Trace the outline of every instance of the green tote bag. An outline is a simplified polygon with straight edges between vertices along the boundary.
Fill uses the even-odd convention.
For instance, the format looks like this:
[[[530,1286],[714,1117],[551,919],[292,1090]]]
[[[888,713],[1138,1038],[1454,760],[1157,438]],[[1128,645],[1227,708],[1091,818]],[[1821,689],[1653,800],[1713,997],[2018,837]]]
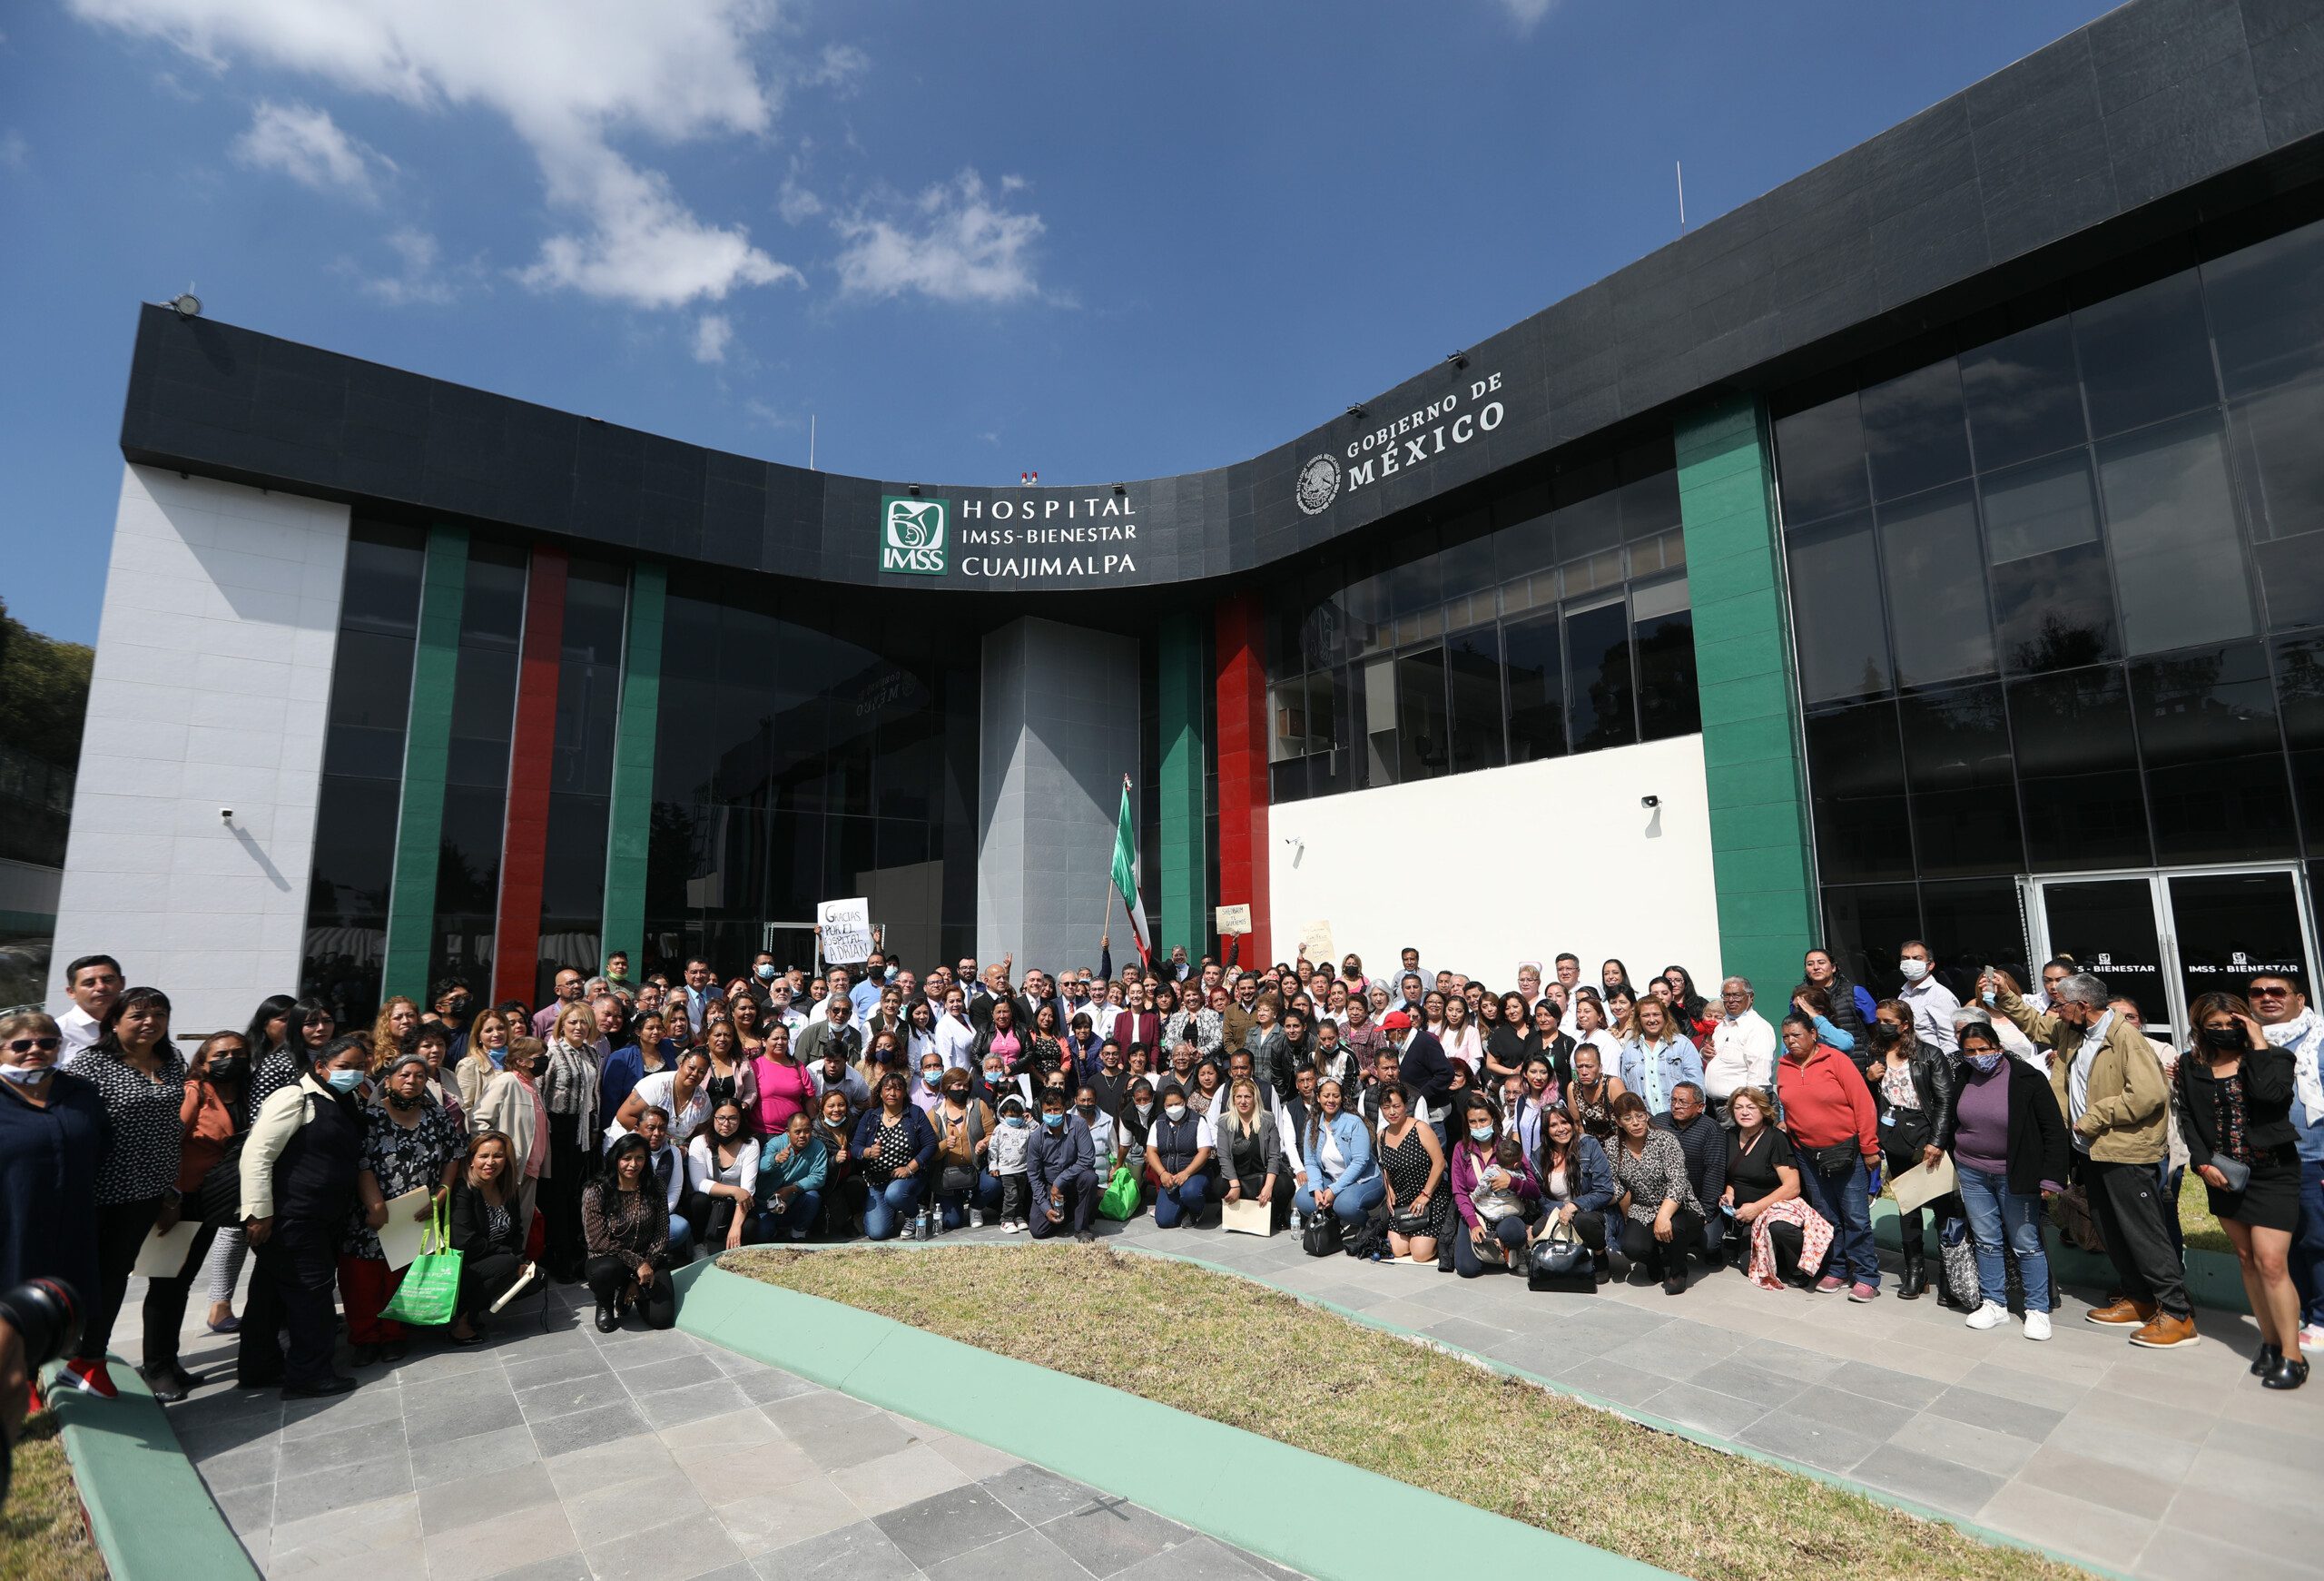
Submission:
[[[1137,1178],[1128,1167],[1117,1167],[1108,1185],[1100,1197],[1097,1206],[1097,1213],[1111,1220],[1126,1221],[1137,1212],[1140,1203],[1140,1190]]]
[[[449,1248],[446,1203],[439,1201],[423,1250],[409,1267],[399,1286],[380,1311],[380,1318],[419,1326],[439,1326],[450,1323],[454,1318],[461,1273],[462,1253]]]

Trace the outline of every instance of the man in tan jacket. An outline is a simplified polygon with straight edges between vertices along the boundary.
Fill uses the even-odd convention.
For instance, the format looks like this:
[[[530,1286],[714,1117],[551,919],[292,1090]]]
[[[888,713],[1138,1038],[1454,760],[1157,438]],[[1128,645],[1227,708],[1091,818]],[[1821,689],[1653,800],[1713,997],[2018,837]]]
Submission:
[[[2071,1134],[2077,1167],[2124,1297],[2086,1315],[2092,1324],[2132,1329],[2132,1344],[2163,1349],[2195,1343],[2199,1338],[2166,1216],[2177,1210],[2162,1200],[2157,1168],[2167,1153],[2168,1090],[2160,1063],[2141,1028],[2109,1006],[2107,989],[2096,976],[2071,975],[2052,990],[2049,1011],[2040,1012],[1989,973],[1980,986],[1994,993],[1995,1007],[2036,1042],[2053,1049],[2051,1082]]]

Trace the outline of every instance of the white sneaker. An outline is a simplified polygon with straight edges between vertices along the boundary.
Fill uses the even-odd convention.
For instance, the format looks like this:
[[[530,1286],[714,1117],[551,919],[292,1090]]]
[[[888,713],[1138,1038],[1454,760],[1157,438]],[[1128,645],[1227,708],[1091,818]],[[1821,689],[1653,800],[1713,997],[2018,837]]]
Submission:
[[[989,1228],[989,1220],[987,1211],[980,1208],[975,1208],[973,1211],[973,1223],[976,1228]]]
[[[2052,1336],[2051,1316],[2045,1311],[2028,1310],[2024,1319],[2024,1337],[2030,1340],[2048,1340]]]
[[[1984,1330],[1994,1329],[2004,1321],[2008,1314],[2004,1306],[1986,1301],[1965,1319],[1965,1326],[1974,1329]]]
[[[2324,1350],[2324,1323],[2311,1323],[2302,1326],[2299,1336],[2302,1350]]]
[[[1029,1228],[1025,1220],[1012,1219],[1004,1222],[1003,1227],[1004,1231],[1011,1234],[1023,1232]]]

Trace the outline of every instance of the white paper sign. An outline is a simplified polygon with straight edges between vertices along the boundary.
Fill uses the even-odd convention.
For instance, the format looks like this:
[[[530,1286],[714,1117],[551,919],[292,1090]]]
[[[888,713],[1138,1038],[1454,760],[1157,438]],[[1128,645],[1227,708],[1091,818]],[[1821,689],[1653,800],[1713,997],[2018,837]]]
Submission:
[[[155,1230],[143,1244],[132,1270],[136,1274],[150,1279],[172,1279],[180,1273],[194,1238],[201,1227],[200,1219],[182,1219],[169,1230]]]
[[[1300,931],[1299,957],[1312,963],[1335,960],[1332,925],[1328,920],[1315,920],[1305,924]]]
[[[1274,1233],[1272,1205],[1262,1203],[1253,1197],[1222,1204],[1222,1229],[1227,1231],[1269,1237]]]
[[[866,897],[820,902],[817,915],[821,929],[821,946],[823,959],[830,963],[852,965],[865,963],[874,944]]]
[[[424,1186],[387,1201],[388,1220],[377,1232],[382,1246],[386,1264],[391,1270],[408,1267],[424,1250],[424,1242],[429,1232],[432,1215],[422,1216],[431,1202],[432,1192]]]
[[[1251,931],[1250,908],[1248,904],[1223,905],[1216,909],[1216,931],[1221,936],[1247,935]]]

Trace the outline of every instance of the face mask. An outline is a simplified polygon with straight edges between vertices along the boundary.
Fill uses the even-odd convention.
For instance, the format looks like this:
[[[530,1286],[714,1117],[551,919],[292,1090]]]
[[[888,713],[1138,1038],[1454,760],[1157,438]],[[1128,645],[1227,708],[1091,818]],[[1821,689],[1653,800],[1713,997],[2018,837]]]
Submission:
[[[1876,1022],[1871,1031],[1872,1041],[1876,1046],[1886,1047],[1896,1042],[1901,1034],[1898,1028],[1886,1022]]]
[[[2224,1051],[2248,1047],[2248,1039],[2240,1026],[2208,1027],[2201,1028],[2201,1035],[2202,1042],[2211,1048]]]
[[[1024,1129],[1028,1123],[1022,1116],[1009,1116],[1004,1119],[1003,1123],[1009,1128],[1018,1129]]]
[[[549,1067],[550,1062],[547,1056],[540,1056],[534,1061],[531,1067],[530,1074],[537,1079],[544,1075]]]
[[[28,1088],[44,1083],[52,1074],[53,1067],[44,1066],[39,1067],[10,1064],[0,1066],[0,1078],[15,1087]]]
[[[1472,1141],[1482,1144],[1490,1142],[1494,1135],[1494,1129],[1489,1125],[1473,1125],[1468,1129]]]
[[[1929,963],[1916,959],[1904,959],[1899,962],[1899,972],[1907,983],[1916,983],[1922,980],[1929,971]]]
[[[248,1060],[242,1056],[222,1056],[212,1059],[207,1068],[208,1076],[214,1082],[238,1080],[247,1072]]]
[[[1098,1110],[1094,1104],[1077,1105],[1076,1110],[1085,1120],[1094,1119]]]
[[[1135,1112],[1142,1122],[1150,1118],[1153,1107],[1151,1103],[1140,1102],[1133,1105]]]
[[[1981,997],[1984,1003],[1990,1007],[1996,1005],[1996,993],[1991,989],[1986,989],[1982,993]]]
[[[772,981],[776,974],[774,966],[771,963],[762,963],[755,968],[755,974],[761,981]]]
[[[1167,1118],[1174,1122],[1181,1121],[1185,1118],[1187,1112],[1185,1105],[1174,1103],[1167,1106],[1165,1112]]]
[[[1051,1131],[1057,1131],[1062,1129],[1067,1116],[1061,1112],[1050,1113],[1046,1112],[1042,1117],[1044,1127]]]
[[[351,1094],[363,1085],[368,1076],[362,1071],[340,1068],[325,1072],[324,1081],[332,1091],[341,1095]]]
[[[2004,1056],[2003,1052],[1996,1052],[1992,1053],[1965,1055],[1965,1061],[1981,1074],[1989,1076],[1998,1070]]]
[[[942,1072],[940,1070],[922,1072],[922,1079],[925,1084],[932,1088],[940,1085]]]
[[[999,1085],[1004,1080],[1004,1072],[1001,1069],[994,1068],[988,1068],[985,1072],[985,1079],[989,1085]]]
[[[419,1108],[424,1100],[424,1095],[405,1098],[390,1091],[385,1094],[388,1105],[397,1112],[409,1113]]]

